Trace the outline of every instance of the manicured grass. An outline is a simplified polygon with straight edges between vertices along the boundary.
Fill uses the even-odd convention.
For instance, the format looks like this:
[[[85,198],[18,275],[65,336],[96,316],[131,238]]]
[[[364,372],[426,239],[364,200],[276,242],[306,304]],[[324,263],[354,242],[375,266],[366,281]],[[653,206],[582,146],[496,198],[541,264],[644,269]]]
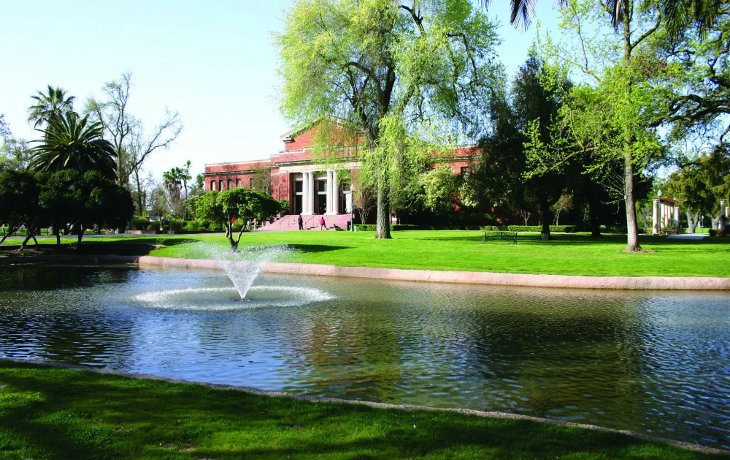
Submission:
[[[642,236],[640,241],[645,253],[629,254],[622,252],[625,245],[625,236],[611,235],[595,238],[582,234],[556,234],[553,241],[540,241],[538,234],[520,234],[517,246],[505,241],[494,241],[482,244],[482,231],[393,231],[393,240],[375,240],[373,232],[330,232],[308,231],[304,232],[260,233],[244,234],[240,244],[242,250],[249,246],[289,245],[294,251],[280,260],[290,262],[412,269],[483,271],[496,272],[606,276],[707,276],[730,277],[730,238],[717,237],[696,241],[666,239],[662,237]],[[83,251],[96,252],[142,254],[171,257],[210,258],[218,251],[228,251],[227,240],[220,234],[207,234],[128,238],[88,238],[82,245]],[[52,243],[53,239],[43,239],[44,243]]]
[[[434,458],[567,458],[584,459],[627,458],[686,459],[710,457],[696,452],[612,433],[506,419],[493,419],[455,413],[372,408],[338,403],[316,403],[288,398],[259,396],[233,390],[219,390],[197,385],[134,379],[85,371],[63,369],[0,360],[0,458],[287,458],[409,458],[427,456]]]

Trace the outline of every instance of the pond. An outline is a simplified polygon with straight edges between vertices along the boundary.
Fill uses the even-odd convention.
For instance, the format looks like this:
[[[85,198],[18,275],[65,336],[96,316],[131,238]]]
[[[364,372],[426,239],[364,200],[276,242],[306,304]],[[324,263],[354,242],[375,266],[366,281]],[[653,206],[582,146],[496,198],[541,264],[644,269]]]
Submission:
[[[248,294],[253,300],[242,301],[223,272],[58,266],[54,267],[0,267],[0,357],[70,363],[198,381],[248,386],[269,390],[379,402],[510,412],[598,425],[730,449],[730,295],[723,293],[626,292],[468,286],[289,276],[259,276]]]

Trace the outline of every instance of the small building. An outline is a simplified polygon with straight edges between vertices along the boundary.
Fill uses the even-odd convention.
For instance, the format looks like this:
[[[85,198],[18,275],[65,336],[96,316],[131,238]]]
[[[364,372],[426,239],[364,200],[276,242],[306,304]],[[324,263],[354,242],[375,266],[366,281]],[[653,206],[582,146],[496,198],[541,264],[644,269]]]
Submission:
[[[653,225],[652,234],[656,235],[658,234],[665,233],[670,229],[678,229],[680,224],[680,211],[678,201],[672,198],[655,198],[653,201]]]

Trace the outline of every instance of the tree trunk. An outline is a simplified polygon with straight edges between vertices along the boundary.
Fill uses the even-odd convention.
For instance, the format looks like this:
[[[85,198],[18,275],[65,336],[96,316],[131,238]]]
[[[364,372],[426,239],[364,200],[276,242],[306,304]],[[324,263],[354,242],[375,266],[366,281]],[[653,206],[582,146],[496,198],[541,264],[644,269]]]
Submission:
[[[624,196],[626,212],[627,236],[627,245],[623,252],[638,252],[642,250],[638,240],[638,229],[636,215],[634,189],[632,155],[630,150],[625,151],[625,196]]]
[[[81,227],[80,227],[78,232],[77,241],[77,247],[80,247],[85,230],[85,228]]]
[[[550,216],[549,205],[547,200],[543,199],[540,204],[541,218],[542,225],[541,234],[541,241],[547,241],[551,239],[549,222]]]
[[[688,224],[688,233],[693,234],[695,233],[695,230],[697,222],[697,214],[693,214],[689,211],[686,212],[686,213]]]
[[[56,237],[56,242],[57,246],[59,246],[61,245],[61,241],[60,230],[56,228],[53,230],[55,230],[54,234]]]
[[[21,244],[18,250],[18,252],[20,252],[25,249],[28,242],[32,237],[32,234],[29,232],[26,237]]]
[[[589,198],[589,223],[592,237],[601,237],[601,204],[599,199],[592,193]]]
[[[391,239],[390,228],[390,207],[388,193],[388,182],[386,178],[380,177],[377,184],[377,204],[376,227],[375,239]]]
[[[624,186],[625,194],[624,196],[625,204],[627,235],[627,245],[623,252],[639,252],[641,249],[638,239],[638,230],[635,205],[634,186],[633,154],[632,150],[633,144],[633,137],[630,126],[624,126],[624,137],[623,141],[624,157]],[[633,9],[632,4],[630,3],[624,5],[623,26],[624,49],[623,65],[627,70],[631,63],[631,53],[632,49],[631,36],[631,24]],[[628,79],[625,86],[625,91],[626,103],[630,105],[632,84]]]

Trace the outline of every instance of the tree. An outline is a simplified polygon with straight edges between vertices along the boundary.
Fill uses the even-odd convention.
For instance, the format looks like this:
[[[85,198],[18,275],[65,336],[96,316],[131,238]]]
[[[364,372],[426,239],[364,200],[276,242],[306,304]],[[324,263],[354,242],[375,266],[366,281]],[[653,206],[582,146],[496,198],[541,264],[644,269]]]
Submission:
[[[426,208],[438,215],[444,215],[453,212],[459,187],[457,177],[451,167],[442,164],[431,170],[419,178],[424,191],[424,203]]]
[[[695,28],[702,35],[712,28],[718,15],[725,5],[722,0],[668,0],[655,2],[660,9],[661,13],[664,18],[671,37],[676,37],[688,28]],[[536,0],[510,0],[510,21],[514,26],[522,22],[525,28],[530,24],[534,11]],[[617,28],[620,23],[624,12],[632,0],[598,0],[596,3],[611,14],[612,25]],[[556,0],[557,4],[564,8],[569,4],[569,0]],[[490,4],[492,0],[483,0],[486,7]]]
[[[64,169],[51,174],[41,188],[39,195],[40,212],[44,217],[45,221],[52,226],[59,245],[61,231],[65,230],[77,235],[77,244],[81,244],[84,233],[91,228],[113,228],[124,227],[133,214],[134,206],[129,191],[118,185],[113,180],[95,171],[82,172],[72,169]]]
[[[36,234],[40,227],[38,223],[38,198],[40,183],[43,179],[41,174],[20,170],[9,169],[0,172],[0,223],[8,227],[8,233],[0,239],[0,244],[10,235],[16,231],[22,226],[26,226],[28,238],[21,244],[21,250],[30,238]]]
[[[24,169],[28,166],[32,155],[32,151],[25,140],[11,137],[5,138],[0,146],[0,170],[11,169],[17,170]]]
[[[592,31],[600,30],[607,13],[614,14],[591,0],[570,0],[563,12],[565,30],[571,33],[573,48],[553,44],[550,38],[544,49],[552,61],[550,66],[559,74],[567,69],[578,70],[589,80],[574,87],[560,110],[561,128],[574,141],[578,149],[565,149],[541,143],[532,132],[529,150],[534,171],[545,171],[558,168],[566,161],[582,153],[591,155],[592,161],[586,168],[586,172],[607,183],[617,164],[622,164],[623,173],[619,178],[626,217],[627,241],[626,252],[640,251],[636,213],[636,175],[665,153],[654,130],[648,125],[647,114],[656,102],[654,87],[656,83],[655,78],[663,78],[654,66],[646,65],[651,52],[650,41],[660,30],[662,16],[654,1],[623,1],[618,12],[619,23],[615,26],[621,40],[615,40],[615,33],[596,34]],[[594,38],[590,39],[584,34],[590,30]]]
[[[6,139],[11,136],[11,132],[7,123],[4,117],[4,114],[0,114],[0,138],[5,139]]]
[[[713,215],[713,228],[718,229],[723,218],[720,214],[720,199],[730,200],[730,156],[726,148],[718,148],[708,155],[703,155],[670,176],[665,186],[667,195],[677,198],[680,206],[686,210],[689,228],[689,232],[693,233],[699,216],[708,215]]]
[[[84,111],[101,124],[114,149],[117,168],[116,174],[117,182],[121,185],[127,184],[133,173],[138,191],[141,194],[140,170],[145,160],[155,151],[159,149],[167,149],[177,137],[183,128],[177,112],[173,113],[166,111],[162,122],[155,127],[150,135],[145,135],[142,122],[129,113],[128,108],[131,84],[131,74],[127,73],[121,76],[119,80],[106,83],[103,90],[106,97],[103,101],[90,98]],[[145,211],[140,208],[137,212],[141,214]]]
[[[255,219],[260,222],[268,219],[288,208],[288,203],[276,200],[264,192],[243,188],[235,188],[223,192],[215,191],[209,191],[200,196],[197,203],[197,217],[221,224],[225,229],[225,235],[229,242],[232,250],[236,252],[245,227],[242,225],[238,235],[234,237],[233,225],[236,220],[242,220]]]
[[[184,167],[174,167],[163,173],[163,183],[168,195],[168,202],[171,208],[171,212],[175,215],[187,218],[187,210],[184,205],[184,201],[188,198],[188,182],[192,177],[189,172],[191,162],[188,160]],[[181,194],[184,190],[184,195]]]
[[[46,94],[39,91],[31,97],[36,103],[29,108],[29,115],[28,122],[33,124],[34,128],[38,129],[44,125],[48,126],[52,120],[63,118],[67,112],[73,111],[74,96],[66,96],[65,90],[59,87],[57,88],[48,85]]]
[[[528,140],[526,133],[532,126],[541,142],[552,142],[552,128],[563,97],[570,86],[567,80],[553,88],[544,88],[540,81],[544,76],[543,63],[533,54],[520,69],[513,81],[510,94],[501,93],[495,97],[490,110],[494,126],[492,131],[480,141],[481,157],[469,179],[467,202],[488,204],[488,208],[502,206],[520,211],[527,225],[528,216],[534,213],[539,215],[542,226],[542,239],[550,239],[550,205],[557,200],[568,182],[568,168],[558,171],[545,171],[541,174],[526,174],[527,160],[524,143]]]
[[[345,0],[301,0],[296,3],[288,15],[284,30],[277,38],[283,64],[283,111],[287,117],[300,123],[315,120],[338,120],[338,124],[362,137],[356,142],[362,150],[363,183],[374,187],[377,194],[377,223],[376,238],[390,238],[391,189],[399,187],[402,177],[409,177],[412,168],[420,168],[427,156],[444,144],[442,135],[447,132],[473,135],[480,127],[478,120],[485,103],[490,97],[491,79],[496,69],[493,51],[497,41],[494,26],[466,0],[440,0],[399,2],[392,0],[371,0],[360,2]]]
[[[33,156],[28,168],[40,171],[53,172],[65,169],[74,169],[81,172],[96,170],[106,177],[111,178],[115,177],[114,151],[112,145],[102,137],[102,127],[100,123],[89,123],[88,115],[80,119],[76,112],[66,112],[63,116],[51,118],[43,131],[44,135],[43,140],[37,141],[38,145],[32,149]]]
[[[679,36],[661,37],[656,41],[657,53],[656,62],[667,69],[667,76],[657,95],[659,101],[655,106],[657,111],[652,115],[658,120],[654,123],[663,123],[672,127],[672,139],[683,139],[689,135],[698,133],[705,138],[713,138],[718,145],[723,145],[730,131],[730,49],[727,45],[730,41],[730,5],[723,1],[723,6],[716,11],[715,26],[711,27],[702,35],[698,35],[695,29],[686,29]]]

